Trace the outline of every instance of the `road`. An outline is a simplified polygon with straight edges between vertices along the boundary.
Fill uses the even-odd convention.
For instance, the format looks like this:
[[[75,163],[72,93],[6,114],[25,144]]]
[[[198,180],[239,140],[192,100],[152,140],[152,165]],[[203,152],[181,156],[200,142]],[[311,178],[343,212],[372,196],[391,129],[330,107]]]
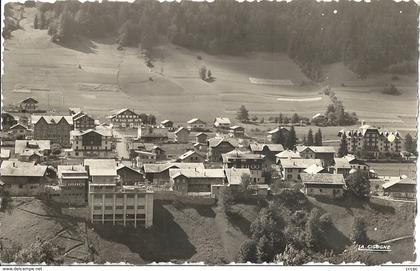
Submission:
[[[126,147],[127,141],[128,138],[133,137],[137,137],[137,129],[132,129],[120,130],[114,129],[113,134],[117,141],[116,144],[116,149],[117,155],[119,159],[129,159],[129,153]]]

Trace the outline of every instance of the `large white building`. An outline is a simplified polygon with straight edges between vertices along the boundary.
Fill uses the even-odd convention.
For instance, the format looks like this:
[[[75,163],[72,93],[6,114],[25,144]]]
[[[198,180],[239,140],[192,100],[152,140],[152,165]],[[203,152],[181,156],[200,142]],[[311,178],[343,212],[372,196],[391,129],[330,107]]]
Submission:
[[[71,155],[77,157],[88,157],[107,158],[111,158],[115,156],[112,132],[111,129],[103,128],[95,130],[91,129],[83,131],[78,130],[74,130],[70,132],[70,137],[72,149]]]

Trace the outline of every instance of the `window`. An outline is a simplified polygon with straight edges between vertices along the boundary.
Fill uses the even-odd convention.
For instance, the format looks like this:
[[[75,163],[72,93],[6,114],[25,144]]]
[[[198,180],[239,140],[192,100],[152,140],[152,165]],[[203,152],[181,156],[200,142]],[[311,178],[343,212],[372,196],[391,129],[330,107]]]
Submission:
[[[105,206],[105,210],[112,210],[113,208],[113,206]]]
[[[20,184],[18,187],[20,188],[18,189],[23,189],[23,185]]]
[[[288,179],[292,179],[292,175],[290,174],[288,174],[287,177]]]
[[[322,189],[319,189],[319,192],[322,192]]]

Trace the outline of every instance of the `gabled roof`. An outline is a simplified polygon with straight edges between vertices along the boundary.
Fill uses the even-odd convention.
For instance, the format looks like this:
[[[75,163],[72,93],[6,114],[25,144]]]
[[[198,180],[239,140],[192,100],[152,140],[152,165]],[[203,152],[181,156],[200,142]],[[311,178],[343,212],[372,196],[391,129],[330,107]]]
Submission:
[[[165,124],[170,122],[174,122],[170,120],[165,119],[167,120],[165,120],[161,121],[161,124]]]
[[[398,131],[390,131],[368,125],[363,125],[356,129],[346,130],[343,129],[339,131],[338,136],[340,136],[340,137],[344,134],[348,137],[364,137],[367,131],[373,131],[380,135],[381,136],[388,138],[389,136],[394,137],[398,139],[402,139],[400,132]]]
[[[396,176],[398,177],[390,177],[388,182],[385,183],[381,186],[385,189],[389,188],[397,184],[410,185],[416,185],[416,180],[411,178],[400,176],[401,177]]]
[[[48,124],[56,124],[63,120],[67,122],[69,125],[73,125],[73,118],[70,116],[46,116],[36,115],[32,115],[31,118],[32,125],[37,123],[42,119],[44,119],[47,123]]]
[[[187,124],[192,124],[198,122],[203,124],[207,123],[197,118],[194,118],[192,119],[188,121],[187,120]]]
[[[42,177],[46,174],[47,166],[43,165],[34,165],[34,163],[30,163],[14,161],[4,161],[2,162],[0,172],[1,176],[16,177]]]
[[[89,168],[89,174],[92,176],[115,176],[117,175],[116,168],[117,170],[117,165],[115,160],[111,159],[85,159],[84,162],[84,166],[88,166]]]
[[[233,130],[245,130],[245,128],[241,126],[237,125],[233,125],[235,126],[231,126],[230,129]]]
[[[309,167],[314,164],[321,165],[322,165],[322,163],[320,159],[304,159],[300,158],[292,159],[286,158],[288,159],[280,159],[280,163],[283,168],[292,168],[305,169]]]
[[[205,136],[208,137],[208,135],[207,134],[203,132],[200,132],[195,135],[197,137],[201,136]]]
[[[199,155],[197,156],[203,157],[202,155],[192,150],[188,151],[185,153],[179,156],[179,160],[181,160],[181,161],[185,159],[194,154]]]
[[[20,102],[21,103],[32,103],[36,104],[39,103],[37,100],[31,97],[29,97],[25,99]]]
[[[216,117],[215,120],[215,124],[219,124],[219,125],[221,124],[226,125],[230,125],[231,123],[230,119],[225,117]]]
[[[335,153],[335,149],[331,146],[296,146],[297,150],[299,153],[304,151],[307,149],[309,149],[315,153]]]
[[[194,168],[204,169],[204,164],[202,163],[167,163],[163,164],[144,164],[143,167],[145,173],[160,173],[171,168],[173,168],[196,169]]]
[[[321,173],[315,174],[302,173],[300,174],[303,185],[304,184],[324,184],[339,185],[343,185],[344,187],[345,183],[344,178],[342,174],[337,174]]]
[[[297,152],[295,152],[290,150],[286,150],[281,152],[277,154],[276,153],[276,157],[280,159],[293,158],[301,158],[300,154]]]
[[[215,147],[219,146],[222,142],[226,142],[230,144],[231,145],[235,148],[238,145],[236,140],[230,138],[216,137],[214,138],[208,139],[209,147]]]
[[[231,168],[226,168],[225,170],[225,174],[229,185],[240,185],[242,181],[242,177],[243,175],[248,176],[252,175],[249,168],[242,168],[238,169],[233,167]]]
[[[73,120],[76,121],[78,120],[86,117],[90,119],[94,119],[92,117],[84,113],[80,113],[82,114],[75,114],[77,115],[73,116]]]
[[[83,136],[89,133],[95,133],[100,135],[103,136],[111,137],[112,135],[112,129],[100,128],[102,129],[90,129],[82,131],[78,130],[74,130],[70,131],[70,137],[79,136]]]
[[[177,134],[182,131],[184,130],[185,132],[189,133],[189,130],[187,128],[183,127],[179,127],[174,133]]]
[[[290,131],[286,128],[281,126],[282,127],[277,127],[274,129],[267,132],[269,135],[270,135],[274,134],[280,131],[284,131],[288,132]]]
[[[325,169],[323,167],[317,164],[312,164],[312,165],[305,169],[304,172],[307,173],[312,174],[316,174],[321,172]]]
[[[264,159],[264,155],[251,153],[249,152],[244,152],[235,149],[227,153],[222,154],[223,163],[224,162],[228,162],[229,159],[236,159],[255,160],[259,160]]]
[[[117,173],[122,169],[128,169],[140,175],[141,175],[141,172],[133,168],[123,164],[118,164],[117,169]]]
[[[8,149],[1,148],[0,153],[0,158],[2,159],[6,159],[10,158],[10,152],[12,152]]]
[[[35,149],[40,151],[49,150],[51,149],[50,144],[50,140],[16,140],[15,143],[15,152],[16,154],[20,154],[24,152],[25,149]]]
[[[20,123],[18,123],[14,125],[9,128],[9,130],[19,129],[23,129],[28,130],[28,128],[24,125]]]
[[[183,176],[187,178],[212,178],[223,179],[225,178],[224,169],[220,168],[221,169],[169,169],[169,174],[171,179],[175,179],[178,177]]]
[[[57,174],[58,178],[71,179],[86,179],[88,178],[88,174],[84,166],[82,165],[58,165],[57,170]]]
[[[350,169],[351,167],[351,166],[347,158],[345,157],[341,157],[343,158],[334,158],[334,167],[338,169],[340,168],[341,169]]]
[[[134,112],[134,111],[127,108],[122,108],[122,109],[111,111],[111,113],[109,117],[110,118],[114,118],[114,117],[123,113],[127,111],[131,112],[134,115],[138,115],[138,114]]]
[[[256,151],[259,152],[263,151],[264,147],[268,148],[269,151],[274,152],[283,152],[284,150],[284,149],[283,145],[279,144],[265,144],[255,143],[251,143],[249,146],[251,150],[251,151],[256,152]]]

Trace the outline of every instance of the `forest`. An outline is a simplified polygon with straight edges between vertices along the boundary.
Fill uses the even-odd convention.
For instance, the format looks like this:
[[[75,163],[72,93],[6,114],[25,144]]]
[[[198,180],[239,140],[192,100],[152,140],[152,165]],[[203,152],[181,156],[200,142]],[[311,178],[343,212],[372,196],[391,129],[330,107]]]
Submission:
[[[245,2],[241,3],[231,0],[218,0],[210,3],[186,1],[179,2],[160,2],[153,0],[143,0],[129,3],[103,1],[99,2],[58,1],[54,3],[37,3],[38,13],[34,21],[34,27],[38,29],[47,29],[54,42],[65,42],[80,35],[92,38],[115,37],[120,46],[139,46],[147,50],[161,43],[169,42],[188,48],[201,50],[213,54],[239,55],[255,51],[276,52],[285,52],[297,63],[308,77],[316,81],[323,80],[321,65],[342,61],[362,78],[373,72],[412,73],[417,71],[417,65],[413,62],[417,57],[417,24],[418,8],[415,2],[395,2],[391,0],[373,0],[369,3],[362,1],[317,2],[313,0],[296,0],[289,2]]]

